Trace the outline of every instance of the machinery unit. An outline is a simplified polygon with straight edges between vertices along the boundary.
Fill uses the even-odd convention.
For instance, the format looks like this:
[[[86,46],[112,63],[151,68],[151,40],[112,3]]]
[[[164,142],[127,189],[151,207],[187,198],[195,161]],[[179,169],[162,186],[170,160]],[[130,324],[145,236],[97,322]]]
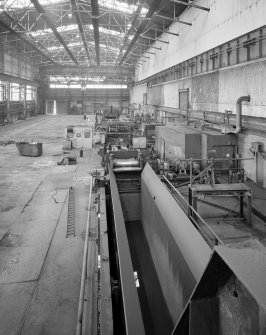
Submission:
[[[251,144],[251,148],[256,152],[262,152],[263,150],[263,143],[259,142],[252,142]]]
[[[147,145],[146,137],[133,137],[132,140],[132,145],[134,149],[145,149]]]
[[[103,179],[94,184],[92,219],[90,224],[88,261],[82,262],[89,269],[88,276],[84,278],[86,298],[82,299],[84,316],[79,318],[79,327],[93,334],[100,332],[104,334],[147,335],[228,335],[235,334],[234,330],[244,335],[265,334],[266,297],[265,284],[266,263],[265,248],[258,242],[250,242],[250,235],[246,235],[240,230],[235,230],[232,239],[231,232],[231,225],[225,224],[225,230],[221,231],[220,224],[214,228],[199,215],[193,200],[191,205],[183,198],[179,200],[180,195],[176,189],[171,189],[148,165],[142,170],[140,160],[119,157],[110,161],[109,180]],[[222,191],[222,199],[232,187],[218,184],[216,188],[209,184],[207,192],[214,190],[216,197]],[[218,204],[214,214],[216,221],[220,211],[227,209]],[[235,188],[243,185],[235,184]],[[240,199],[240,207],[244,202]],[[240,208],[241,216],[244,208]],[[203,201],[199,196],[198,201]]]
[[[160,159],[178,159],[195,158],[193,159],[201,158],[201,134],[194,130],[181,126],[166,126],[162,127],[156,127],[155,133],[156,143],[156,150],[158,151]]]
[[[237,138],[235,134],[223,134],[211,130],[207,131],[203,131],[201,137],[201,159],[206,160],[203,166],[206,166],[208,160],[212,158],[219,158],[226,159],[235,158],[237,153]],[[229,160],[225,160],[223,161],[215,162],[215,168],[223,169],[227,169],[234,168],[235,166],[234,162]]]
[[[94,131],[93,130],[93,126],[85,126],[79,125],[81,126],[69,126],[65,128],[65,135],[68,140],[71,141],[71,147],[74,148],[83,148],[87,149],[93,147],[93,135]]]

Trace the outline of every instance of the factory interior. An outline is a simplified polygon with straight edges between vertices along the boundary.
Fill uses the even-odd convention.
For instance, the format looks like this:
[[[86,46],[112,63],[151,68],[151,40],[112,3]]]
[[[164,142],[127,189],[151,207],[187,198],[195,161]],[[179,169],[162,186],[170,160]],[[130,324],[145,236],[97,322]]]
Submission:
[[[266,0],[2,0],[0,6],[0,335],[266,335]]]

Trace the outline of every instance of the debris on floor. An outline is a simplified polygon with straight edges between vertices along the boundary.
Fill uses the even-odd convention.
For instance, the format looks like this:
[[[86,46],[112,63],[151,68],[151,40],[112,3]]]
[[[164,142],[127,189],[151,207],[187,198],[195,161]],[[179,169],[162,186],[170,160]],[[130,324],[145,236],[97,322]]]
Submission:
[[[6,141],[0,141],[0,146],[7,146],[8,145],[16,143],[14,142],[16,141],[8,140]]]
[[[68,156],[70,157],[62,157],[57,163],[57,165],[75,165],[77,163],[77,159],[76,157],[72,157]]]

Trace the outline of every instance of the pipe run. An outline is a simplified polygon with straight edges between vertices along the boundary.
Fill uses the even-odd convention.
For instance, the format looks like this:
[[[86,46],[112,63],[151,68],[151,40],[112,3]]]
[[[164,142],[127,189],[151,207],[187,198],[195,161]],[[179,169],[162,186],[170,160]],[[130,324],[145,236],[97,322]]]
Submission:
[[[237,99],[236,106],[236,129],[234,133],[237,134],[241,132],[242,128],[242,102],[245,101],[250,102],[250,97],[249,95],[247,96],[242,96]]]
[[[91,210],[92,189],[93,185],[93,177],[91,177],[90,180],[90,189],[88,207],[88,213],[86,227],[86,231],[84,248],[83,261],[82,267],[81,282],[79,301],[78,310],[78,318],[76,328],[76,335],[81,335],[82,327],[83,316],[84,302],[85,287],[85,283],[87,276],[87,268],[88,250],[89,232],[90,228]]]

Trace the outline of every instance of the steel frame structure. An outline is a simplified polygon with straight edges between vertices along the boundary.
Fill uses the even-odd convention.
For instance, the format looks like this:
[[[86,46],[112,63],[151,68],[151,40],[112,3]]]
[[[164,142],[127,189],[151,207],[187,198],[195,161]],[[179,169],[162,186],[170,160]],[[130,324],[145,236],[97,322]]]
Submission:
[[[140,56],[150,48],[160,51],[158,46],[152,45],[157,41],[163,42],[160,36],[165,33],[179,37],[174,31],[169,31],[169,27],[173,21],[191,25],[191,23],[178,21],[179,15],[187,8],[187,4],[176,4],[170,0],[142,0],[138,2],[134,0],[72,0],[68,1],[54,0],[4,0],[1,7],[0,20],[0,39],[1,49],[16,49],[17,55],[30,58],[30,62],[42,68],[52,64],[63,66],[97,66],[101,65],[108,66],[122,66],[134,69],[137,65]],[[132,52],[139,55],[134,58]]]

